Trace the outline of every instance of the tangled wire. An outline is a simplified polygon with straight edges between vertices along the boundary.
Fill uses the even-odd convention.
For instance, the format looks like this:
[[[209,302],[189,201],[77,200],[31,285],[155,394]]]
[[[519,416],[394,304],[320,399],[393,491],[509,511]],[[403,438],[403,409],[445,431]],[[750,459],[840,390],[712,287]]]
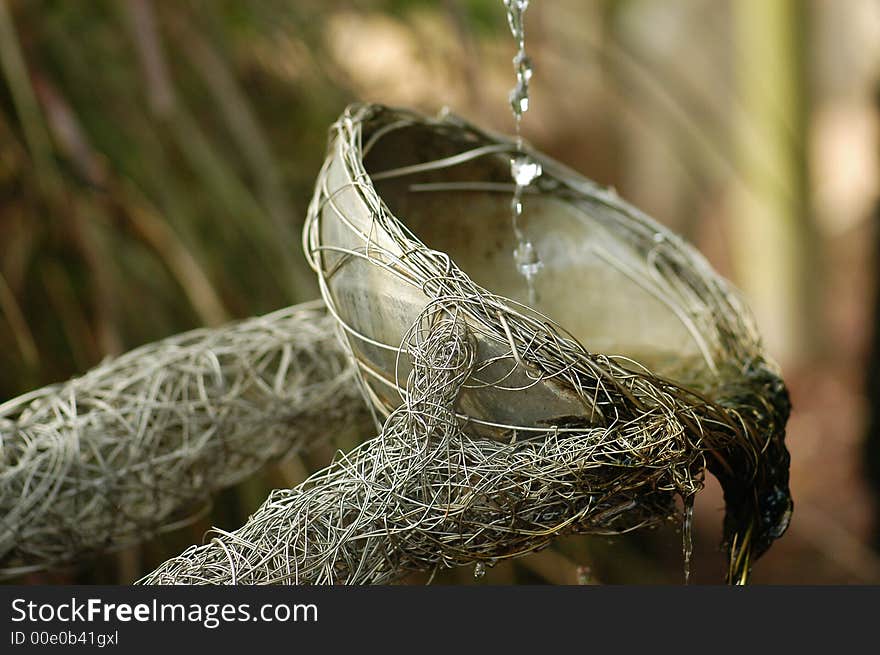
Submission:
[[[73,561],[95,552],[117,548],[180,525],[217,490],[240,481],[271,460],[356,423],[365,423],[366,413],[350,365],[322,302],[311,302],[218,329],[200,329],[138,348],[64,384],[48,387],[0,405],[0,558],[8,574]]]
[[[725,539],[730,555],[729,581],[746,582],[752,564],[787,527],[791,511],[784,429],[789,409],[787,393],[773,365],[766,360],[747,310],[732,290],[691,247],[625,203],[546,158],[539,158],[545,173],[534,190],[578,211],[586,225],[590,254],[643,289],[683,325],[695,345],[700,361],[674,362],[661,373],[627,357],[594,353],[549,317],[475,283],[446,252],[430,248],[388,207],[394,198],[414,224],[426,200],[411,201],[411,193],[442,192],[446,219],[455,209],[447,194],[511,192],[503,173],[515,145],[447,116],[435,120],[378,106],[354,106],[333,127],[327,161],[319,177],[303,240],[328,307],[344,331],[370,402],[387,418],[381,435],[342,456],[294,490],[276,491],[239,531],[218,533],[208,544],[192,547],[142,580],[147,583],[382,583],[410,572],[516,556],[539,548],[562,533],[618,533],[672,516],[677,495],[689,500],[700,488],[706,467],[721,480],[726,499]],[[411,158],[392,167],[366,170],[366,158],[382,161],[381,152]],[[444,215],[429,215],[423,229],[442,220]],[[477,199],[462,204],[475,211]]]
[[[579,436],[558,435],[542,440],[510,444],[468,437],[460,428],[454,409],[455,399],[475,368],[475,343],[463,320],[452,309],[429,312],[410,336],[406,350],[413,359],[407,387],[407,404],[389,418],[381,435],[346,454],[293,490],[276,490],[241,530],[220,532],[207,544],[193,547],[164,564],[140,582],[151,584],[245,584],[268,583],[321,584],[380,584],[394,581],[408,573],[481,562],[492,564],[502,558],[518,556],[546,546],[554,537],[567,532],[617,533],[656,521],[673,508],[671,492],[688,484],[691,492],[697,489],[686,467],[672,474],[661,466],[650,477],[651,489],[634,502],[624,466],[615,470],[634,449],[647,460],[663,456],[663,450],[692,451],[681,431],[669,435],[669,443],[659,440],[624,443],[625,435],[602,430]]]

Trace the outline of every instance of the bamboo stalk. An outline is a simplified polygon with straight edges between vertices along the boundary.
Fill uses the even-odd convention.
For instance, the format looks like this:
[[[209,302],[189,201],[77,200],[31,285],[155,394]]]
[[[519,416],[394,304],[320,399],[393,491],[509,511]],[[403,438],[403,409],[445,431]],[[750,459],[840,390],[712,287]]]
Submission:
[[[807,7],[798,0],[743,0],[734,4],[739,90],[742,103],[739,160],[744,185],[738,189],[735,202],[733,251],[737,277],[754,310],[770,351],[783,361],[815,351],[821,330],[816,297],[820,279],[817,237],[809,209],[807,163],[805,151],[808,96],[803,42],[807,23]]]

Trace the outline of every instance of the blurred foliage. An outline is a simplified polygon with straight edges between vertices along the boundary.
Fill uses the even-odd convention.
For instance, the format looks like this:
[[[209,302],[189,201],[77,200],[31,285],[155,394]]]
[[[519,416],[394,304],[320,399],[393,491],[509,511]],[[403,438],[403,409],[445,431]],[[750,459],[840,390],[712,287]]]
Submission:
[[[18,39],[4,42],[4,69],[23,83],[0,86],[0,137],[2,141],[2,210],[0,266],[5,288],[3,314],[20,314],[21,321],[4,321],[0,333],[0,367],[21,374],[0,377],[0,396],[10,396],[34,386],[72,375],[107,354],[200,324],[215,324],[233,316],[247,316],[317,295],[300,253],[298,232],[314,176],[322,159],[327,124],[352,97],[322,70],[310,70],[308,84],[292,84],[262,64],[256,53],[274,49],[273,41],[291,32],[308,36],[316,31],[302,29],[319,3],[195,2],[191,3],[77,2],[13,2],[3,20]],[[312,62],[321,60],[319,38],[304,43]]]

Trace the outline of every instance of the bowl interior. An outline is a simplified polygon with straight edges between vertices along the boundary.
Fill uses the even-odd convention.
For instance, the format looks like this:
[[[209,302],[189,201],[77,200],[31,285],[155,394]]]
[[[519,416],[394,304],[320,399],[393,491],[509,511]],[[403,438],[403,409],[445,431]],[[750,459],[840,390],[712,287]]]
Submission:
[[[535,279],[537,298],[534,308],[563,326],[590,352],[624,356],[633,359],[656,373],[685,383],[709,371],[693,328],[687,325],[688,301],[666,285],[659,287],[653,283],[650,262],[652,243],[603,212],[596,212],[569,192],[562,195],[552,189],[552,175],[545,171],[541,187],[531,186],[523,196],[524,211],[519,226],[536,248],[543,265]],[[445,138],[427,125],[415,125],[388,132],[371,145],[363,161],[378,193],[391,211],[428,247],[445,252],[475,282],[490,291],[528,305],[528,284],[513,260],[517,241],[512,225],[511,202],[513,193],[509,165],[510,153],[492,153],[467,162],[426,171],[386,177],[381,173],[447,157],[475,148],[467,139]]]

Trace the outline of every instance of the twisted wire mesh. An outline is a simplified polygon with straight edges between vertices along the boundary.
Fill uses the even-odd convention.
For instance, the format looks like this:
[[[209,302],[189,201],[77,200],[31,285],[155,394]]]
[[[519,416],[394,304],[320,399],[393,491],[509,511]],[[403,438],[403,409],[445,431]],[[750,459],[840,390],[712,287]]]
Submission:
[[[272,460],[340,430],[365,423],[366,412],[349,362],[337,336],[333,321],[319,300],[216,329],[200,329],[144,346],[104,362],[81,377],[0,404],[0,559],[8,574],[76,560],[88,554],[144,540],[151,535],[180,525],[217,490],[234,484]]]
[[[392,417],[402,404],[411,412],[406,361],[415,357],[399,336],[402,326],[419,323],[419,308],[440,305],[464,322],[478,345],[474,367],[460,389],[454,411],[468,438],[504,441],[572,439],[585,441],[580,467],[591,472],[585,487],[628,495],[633,524],[644,523],[647,510],[657,510],[657,518],[670,515],[653,502],[655,488],[682,496],[688,505],[707,467],[722,481],[727,508],[724,539],[730,555],[729,580],[746,582],[753,562],[786,530],[791,514],[785,429],[790,405],[779,370],[765,352],[749,309],[735,289],[691,245],[616,195],[520,143],[480,129],[447,112],[435,118],[379,105],[351,105],[331,128],[327,159],[319,174],[302,241],[329,309],[339,321],[370,401],[382,414]],[[697,356],[666,363],[660,372],[634,356],[592,351],[562,324],[537,309],[480,286],[450,255],[419,237],[414,224],[438,237],[438,224],[468,240],[469,221],[479,222],[482,204],[470,199],[493,194],[516,198],[519,192],[509,180],[511,160],[525,153],[544,171],[528,188],[529,198],[546,198],[578,215],[584,228],[577,236],[581,250],[650,296],[681,324],[695,345]],[[579,514],[579,530],[603,529],[603,509]],[[571,306],[580,302],[577,282],[567,281]],[[607,287],[593,292],[610,299],[620,291]],[[448,203],[423,199],[436,192]],[[469,220],[458,220],[454,212],[465,212]],[[414,218],[424,206],[427,219]]]
[[[615,534],[655,522],[674,511],[673,492],[693,493],[700,483],[690,475],[694,450],[682,430],[673,430],[668,441],[643,439],[620,432],[601,429],[574,436],[563,434],[512,444],[470,437],[462,430],[453,405],[475,365],[475,341],[455,309],[431,309],[408,336],[406,350],[414,365],[407,381],[407,403],[388,418],[381,435],[344,454],[294,490],[276,490],[243,527],[233,532],[216,530],[208,543],[190,548],[139,581],[145,584],[381,584],[397,581],[408,573],[515,557],[545,547],[553,538],[569,532]],[[659,465],[634,488],[625,460],[634,453]],[[674,460],[674,468],[658,464]]]

